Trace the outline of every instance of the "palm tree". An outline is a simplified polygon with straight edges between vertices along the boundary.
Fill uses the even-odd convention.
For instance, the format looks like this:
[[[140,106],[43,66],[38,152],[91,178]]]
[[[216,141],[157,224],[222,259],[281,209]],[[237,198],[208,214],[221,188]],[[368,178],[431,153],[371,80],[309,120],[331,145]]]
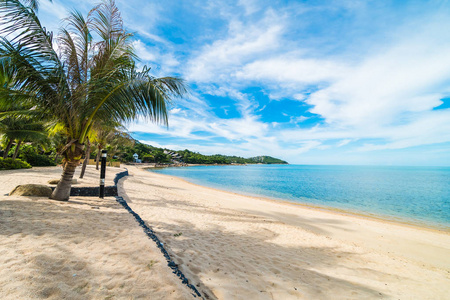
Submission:
[[[16,159],[18,156],[21,144],[24,142],[42,141],[47,138],[47,134],[44,125],[41,123],[37,123],[30,119],[23,118],[19,118],[7,117],[0,122],[4,125],[2,132],[6,140],[8,141],[7,146],[4,152],[3,158],[6,158],[8,153],[11,148],[15,140],[16,142],[16,147],[12,158]]]
[[[12,101],[31,102],[58,122],[67,138],[66,144],[61,151],[66,161],[60,182],[50,198],[58,200],[68,200],[73,176],[84,152],[84,144],[94,124],[100,124],[105,120],[111,120],[121,123],[132,121],[140,116],[161,124],[167,124],[167,102],[186,93],[185,85],[181,79],[173,77],[156,78],[150,75],[150,68],[144,67],[141,72],[136,70],[135,62],[136,56],[130,42],[131,34],[124,30],[120,14],[113,0],[105,0],[89,12],[86,18],[79,12],[73,11],[65,21],[66,25],[62,30],[57,41],[60,55],[54,50],[52,35],[43,28],[33,9],[29,9],[18,0],[0,1],[1,22],[0,26],[3,36],[0,40],[0,62],[9,72],[13,73],[19,84],[14,88],[0,87],[0,97]],[[96,42],[94,36],[99,37]]]
[[[0,98],[0,134],[6,143],[6,148],[4,149],[3,158],[6,158],[14,143],[17,142],[15,150],[12,158],[17,159],[22,142],[42,142],[47,139],[47,133],[45,123],[45,117],[41,116],[40,113],[28,106],[21,106],[20,103],[14,103],[7,105],[5,100]],[[0,82],[5,78],[0,75]]]
[[[93,138],[97,145],[96,167],[97,171],[99,169],[99,165],[101,150],[105,148],[107,144],[108,144],[115,138],[116,134],[124,130],[123,126],[116,122],[108,121],[100,125],[94,126],[95,137]]]
[[[94,123],[91,129],[91,134],[86,139],[86,145],[85,158],[83,162],[82,167],[79,178],[83,178],[84,176],[85,170],[89,161],[90,157],[91,147],[91,142],[97,142],[98,148],[97,153],[96,164],[96,168],[98,171],[99,167],[100,153],[106,143],[107,137],[117,131],[117,127],[123,127],[118,123],[110,120],[105,120],[102,124]]]

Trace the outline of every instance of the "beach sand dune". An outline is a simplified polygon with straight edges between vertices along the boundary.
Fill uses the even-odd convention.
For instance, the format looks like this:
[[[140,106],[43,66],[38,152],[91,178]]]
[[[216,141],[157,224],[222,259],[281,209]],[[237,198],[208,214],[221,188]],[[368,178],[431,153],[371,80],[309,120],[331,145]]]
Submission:
[[[447,299],[450,294],[450,233],[382,221],[279,202],[243,196],[191,184],[177,178],[149,172],[135,167],[130,167],[130,176],[121,180],[119,184],[122,195],[133,209],[150,225],[168,248],[184,273],[203,289],[209,298],[228,299]]]
[[[96,197],[71,197],[70,202],[59,202],[43,198],[12,196],[3,196],[18,184],[31,183],[45,184],[50,179],[58,179],[62,170],[56,166],[52,168],[34,168],[30,170],[0,171],[0,247],[0,299],[192,299],[191,293],[171,271],[160,251],[150,239],[145,235],[132,216],[116,202],[114,197],[107,197],[103,200]],[[85,178],[79,181],[78,186],[97,185],[99,174],[93,167],[89,166]],[[124,169],[107,168],[107,185],[112,185],[115,173]]]

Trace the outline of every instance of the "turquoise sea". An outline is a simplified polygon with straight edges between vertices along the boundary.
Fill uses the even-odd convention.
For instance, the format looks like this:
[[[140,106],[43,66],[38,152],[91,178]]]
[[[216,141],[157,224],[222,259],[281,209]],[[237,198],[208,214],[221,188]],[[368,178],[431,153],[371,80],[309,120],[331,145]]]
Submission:
[[[408,167],[362,166],[324,166],[302,165],[249,165],[247,166],[202,166],[158,169],[154,172],[180,177],[197,184],[248,195],[260,196],[325,207],[341,209],[348,211],[381,217],[387,219],[408,222],[447,230],[450,229],[450,167]]]

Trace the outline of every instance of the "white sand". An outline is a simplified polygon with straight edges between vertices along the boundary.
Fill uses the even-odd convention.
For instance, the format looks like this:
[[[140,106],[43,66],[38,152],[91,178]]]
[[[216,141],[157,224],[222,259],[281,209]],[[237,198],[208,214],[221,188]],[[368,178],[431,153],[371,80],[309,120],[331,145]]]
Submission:
[[[0,171],[0,299],[192,299],[190,292],[171,271],[160,251],[152,240],[148,239],[132,216],[116,202],[114,197],[106,197],[103,201],[96,197],[71,197],[70,202],[61,202],[35,197],[3,196],[19,184],[32,183],[46,184],[49,179],[59,179],[62,170],[58,167],[34,168],[30,170]],[[87,174],[77,186],[94,186],[99,184],[99,175],[94,166],[88,166]],[[107,185],[112,185],[115,173],[123,169],[107,168]]]
[[[122,195],[129,203],[130,207],[152,226],[173,255],[183,271],[210,298],[229,299],[439,299],[450,299],[450,232],[442,232],[327,211],[291,204],[243,196],[195,185],[173,177],[153,173],[129,166],[131,176],[121,180]]]
[[[298,205],[243,196],[195,185],[173,177],[153,173],[129,166],[130,175],[118,183],[122,194],[132,208],[154,229],[182,270],[208,299],[450,299],[450,232],[442,232],[305,207]],[[0,299],[192,299],[191,293],[169,269],[163,256],[130,215],[111,196],[101,200],[95,197],[72,197],[68,203],[33,197],[3,196],[20,183],[45,183],[50,179],[60,178],[61,169],[55,167],[0,172]],[[86,176],[77,186],[98,185],[98,175],[93,166],[89,166]],[[107,168],[107,185],[111,185],[115,173],[122,169]]]

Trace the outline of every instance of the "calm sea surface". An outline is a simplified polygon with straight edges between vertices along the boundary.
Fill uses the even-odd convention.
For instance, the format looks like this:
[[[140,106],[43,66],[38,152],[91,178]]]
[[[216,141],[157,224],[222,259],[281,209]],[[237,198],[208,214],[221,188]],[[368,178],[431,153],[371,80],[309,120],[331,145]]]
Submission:
[[[159,169],[154,172],[181,177],[191,182],[207,186],[249,195],[262,196],[325,207],[329,207],[378,216],[388,219],[411,222],[450,230],[450,167],[383,167],[361,166],[321,166],[299,165],[250,165],[248,166],[207,166],[172,168]]]

